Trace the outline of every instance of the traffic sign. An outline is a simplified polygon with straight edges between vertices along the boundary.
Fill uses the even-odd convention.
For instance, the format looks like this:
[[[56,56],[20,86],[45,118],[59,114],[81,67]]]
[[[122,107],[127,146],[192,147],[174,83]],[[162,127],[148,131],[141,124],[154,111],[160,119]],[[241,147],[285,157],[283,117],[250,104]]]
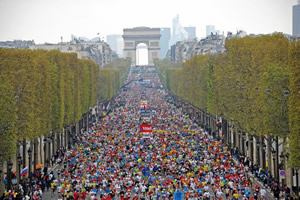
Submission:
[[[286,174],[284,170],[280,170],[279,174],[281,175],[279,176],[285,176]]]

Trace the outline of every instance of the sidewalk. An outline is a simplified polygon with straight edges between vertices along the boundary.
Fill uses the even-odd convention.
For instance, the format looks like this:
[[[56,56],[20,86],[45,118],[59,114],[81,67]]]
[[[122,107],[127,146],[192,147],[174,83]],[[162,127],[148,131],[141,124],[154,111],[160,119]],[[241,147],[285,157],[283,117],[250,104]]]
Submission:
[[[267,188],[264,186],[265,185],[256,179],[258,178],[255,178],[253,174],[252,174],[249,170],[248,175],[253,178],[254,182],[254,184],[259,185],[261,189],[262,188],[265,188],[266,192],[267,192],[267,196],[265,196],[269,199],[270,197],[270,199],[274,199],[274,197],[273,193],[270,188]],[[235,163],[236,164],[240,164],[240,163],[233,155],[233,159]]]

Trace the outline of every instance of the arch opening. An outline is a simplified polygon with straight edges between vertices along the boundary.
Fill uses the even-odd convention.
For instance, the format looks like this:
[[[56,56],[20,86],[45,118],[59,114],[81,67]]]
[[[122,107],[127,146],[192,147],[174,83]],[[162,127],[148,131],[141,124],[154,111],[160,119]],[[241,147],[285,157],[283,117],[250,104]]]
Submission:
[[[136,47],[136,65],[141,66],[145,66],[149,64],[149,57],[148,48],[147,44],[143,43],[139,43]]]

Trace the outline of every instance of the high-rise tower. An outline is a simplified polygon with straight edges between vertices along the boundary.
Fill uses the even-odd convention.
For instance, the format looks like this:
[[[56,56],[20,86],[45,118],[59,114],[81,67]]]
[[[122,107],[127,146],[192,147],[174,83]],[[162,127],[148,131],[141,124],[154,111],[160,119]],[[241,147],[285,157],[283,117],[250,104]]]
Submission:
[[[300,0],[298,0],[298,1],[297,5],[294,5],[293,8],[293,36],[300,36]]]
[[[166,57],[167,52],[169,48],[169,44],[171,36],[170,28],[160,28],[160,32],[161,36],[160,41],[160,58],[162,59]]]

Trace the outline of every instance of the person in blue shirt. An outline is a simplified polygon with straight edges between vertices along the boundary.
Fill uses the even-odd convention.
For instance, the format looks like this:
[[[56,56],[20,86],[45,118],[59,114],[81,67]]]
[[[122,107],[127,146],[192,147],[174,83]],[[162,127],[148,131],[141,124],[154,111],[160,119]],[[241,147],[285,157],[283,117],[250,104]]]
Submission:
[[[174,194],[174,200],[182,200],[183,199],[183,195],[184,193],[182,191],[178,190],[176,190]]]
[[[203,194],[203,189],[202,188],[198,188],[198,194],[202,196]]]
[[[250,196],[250,192],[249,188],[245,188],[245,194],[246,198],[249,198]]]

